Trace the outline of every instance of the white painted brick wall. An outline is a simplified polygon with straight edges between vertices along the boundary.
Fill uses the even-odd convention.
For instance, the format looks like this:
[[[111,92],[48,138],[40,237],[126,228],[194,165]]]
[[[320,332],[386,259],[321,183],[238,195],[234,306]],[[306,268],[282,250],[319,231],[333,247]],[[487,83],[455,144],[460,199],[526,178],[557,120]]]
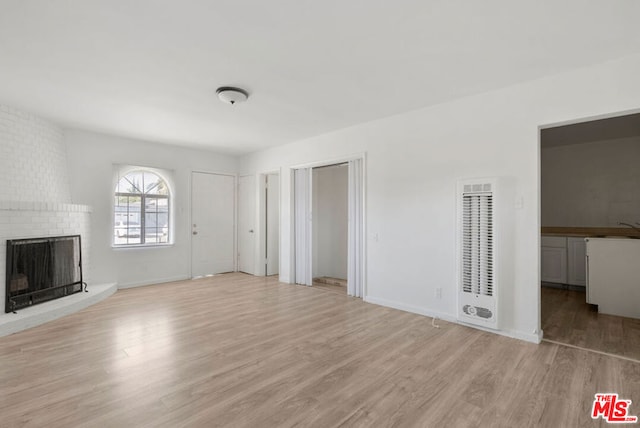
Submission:
[[[90,239],[90,208],[82,205],[45,203],[14,201],[1,201],[0,206],[0,277],[3,285],[0,289],[0,302],[2,306],[0,310],[0,317],[4,315],[4,303],[6,295],[4,284],[6,276],[6,239],[16,239],[38,237],[49,237],[69,235],[81,235],[81,241],[83,276],[84,281],[89,283],[91,262],[89,249]]]
[[[60,127],[36,116],[4,105],[0,105],[0,184],[0,201],[36,201],[71,202],[69,180],[68,182],[66,149],[63,139],[63,132]]]
[[[90,207],[71,204],[67,157],[62,128],[38,117],[11,107],[0,105],[0,282],[0,305],[0,317],[12,315],[4,313],[6,266],[6,239],[14,239],[71,235],[81,235],[83,270],[83,278],[87,283],[90,279]]]

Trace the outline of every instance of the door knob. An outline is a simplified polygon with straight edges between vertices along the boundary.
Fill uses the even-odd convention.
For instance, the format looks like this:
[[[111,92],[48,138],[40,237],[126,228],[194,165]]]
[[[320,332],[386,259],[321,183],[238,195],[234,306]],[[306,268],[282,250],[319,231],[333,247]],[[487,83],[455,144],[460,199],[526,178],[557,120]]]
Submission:
[[[197,231],[193,231],[192,233],[193,235],[197,235],[199,233]]]
[[[254,231],[255,230],[251,229],[250,228],[249,233],[254,233]]]

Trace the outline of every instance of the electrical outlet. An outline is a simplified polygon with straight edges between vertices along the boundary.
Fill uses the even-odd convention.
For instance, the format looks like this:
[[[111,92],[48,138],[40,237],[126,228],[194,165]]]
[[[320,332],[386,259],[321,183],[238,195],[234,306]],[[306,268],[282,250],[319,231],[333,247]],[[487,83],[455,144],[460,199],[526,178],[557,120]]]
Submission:
[[[437,299],[441,299],[442,297],[442,288],[436,288],[435,292],[435,296]]]

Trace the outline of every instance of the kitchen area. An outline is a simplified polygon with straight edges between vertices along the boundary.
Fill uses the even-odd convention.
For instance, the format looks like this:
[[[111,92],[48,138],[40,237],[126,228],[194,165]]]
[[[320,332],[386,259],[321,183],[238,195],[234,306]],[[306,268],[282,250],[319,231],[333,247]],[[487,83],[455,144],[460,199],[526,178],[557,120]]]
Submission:
[[[545,129],[541,130],[541,264],[542,326],[545,340],[571,345],[640,360],[640,113]]]
[[[640,233],[633,230],[614,228],[543,228],[541,242],[542,282],[548,286],[556,285],[566,289],[585,293],[585,302],[596,306],[599,313],[640,319],[640,254]]]

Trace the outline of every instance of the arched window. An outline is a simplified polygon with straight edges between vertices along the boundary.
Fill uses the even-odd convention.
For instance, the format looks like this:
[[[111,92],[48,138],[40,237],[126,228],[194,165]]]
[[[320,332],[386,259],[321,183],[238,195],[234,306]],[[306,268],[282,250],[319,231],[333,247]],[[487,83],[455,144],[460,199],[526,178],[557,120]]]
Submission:
[[[166,244],[170,242],[170,196],[168,184],[158,175],[149,171],[139,170],[130,172],[119,178],[115,191],[114,216],[114,236],[113,241],[115,246],[138,245],[151,245]]]

